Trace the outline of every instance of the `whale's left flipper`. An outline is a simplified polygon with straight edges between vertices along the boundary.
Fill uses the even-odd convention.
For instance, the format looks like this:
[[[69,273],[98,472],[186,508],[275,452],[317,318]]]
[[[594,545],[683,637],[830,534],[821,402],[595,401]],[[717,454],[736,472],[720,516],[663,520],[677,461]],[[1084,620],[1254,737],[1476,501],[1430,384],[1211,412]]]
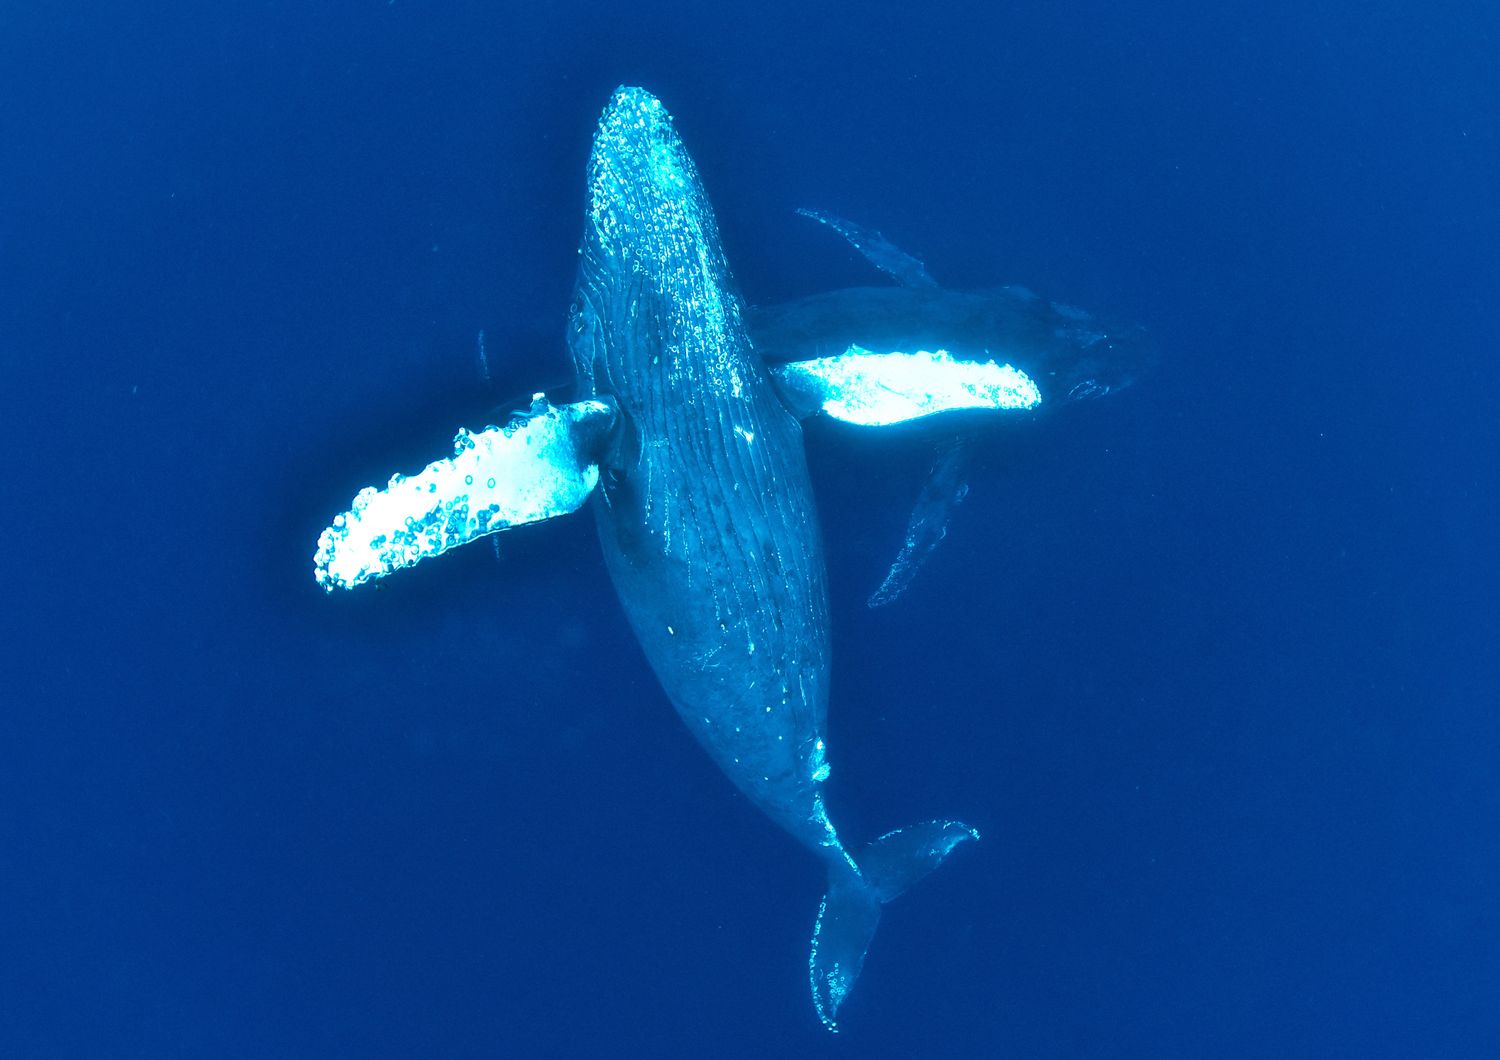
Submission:
[[[336,517],[319,538],[315,559],[315,579],[327,590],[348,589],[497,531],[577,510],[597,485],[600,464],[618,417],[612,402],[593,400],[555,407],[537,393],[528,412],[514,417],[503,427],[490,426],[476,433],[461,429],[455,439],[453,457],[436,461],[414,476],[394,475],[382,491],[369,486],[357,494],[350,510]]]
[[[888,833],[867,845],[859,854],[857,872],[835,863],[830,871],[829,886],[819,910],[812,937],[810,964],[811,984],[815,1008],[826,1028],[836,1030],[836,1012],[851,990],[862,969],[865,954],[880,919],[881,908],[940,865],[949,852],[962,842],[979,839],[978,831],[953,821],[932,821]]]

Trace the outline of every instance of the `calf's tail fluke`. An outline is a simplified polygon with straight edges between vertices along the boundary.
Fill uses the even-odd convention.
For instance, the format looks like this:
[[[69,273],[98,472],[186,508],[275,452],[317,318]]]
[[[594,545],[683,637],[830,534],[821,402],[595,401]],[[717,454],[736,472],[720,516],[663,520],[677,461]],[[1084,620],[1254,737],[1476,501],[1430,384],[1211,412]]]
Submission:
[[[953,848],[964,841],[980,838],[977,831],[957,821],[931,821],[890,832],[867,845],[856,858],[857,871],[838,863],[830,868],[828,889],[821,904],[811,943],[810,972],[814,1005],[823,1024],[831,1031],[837,1031],[836,1012],[851,991],[862,967],[865,953],[878,925],[882,907],[936,868]]]

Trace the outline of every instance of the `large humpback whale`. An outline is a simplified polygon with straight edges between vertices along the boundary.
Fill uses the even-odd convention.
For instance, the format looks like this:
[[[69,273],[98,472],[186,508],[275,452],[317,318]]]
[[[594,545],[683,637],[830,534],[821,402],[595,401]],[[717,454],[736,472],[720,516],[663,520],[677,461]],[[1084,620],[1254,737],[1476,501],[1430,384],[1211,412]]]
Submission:
[[[826,723],[830,662],[829,609],[823,552],[799,421],[815,413],[873,427],[961,409],[1008,414],[1037,407],[1043,392],[1023,368],[928,347],[870,349],[858,344],[771,364],[756,350],[701,181],[662,103],[642,89],[620,88],[612,97],[597,128],[588,168],[586,216],[567,335],[578,382],[574,401],[556,407],[542,395],[503,424],[457,435],[453,455],[361,493],[319,538],[314,573],[325,589],[352,588],[487,534],[592,506],[609,572],[632,627],[660,683],[689,729],[737,787],[826,866],[827,888],[813,928],[809,971],[816,1014],[830,1030],[858,975],[883,907],[978,833],[964,823],[938,819],[894,831],[863,845],[849,845],[833,823],[823,796],[831,771]]]

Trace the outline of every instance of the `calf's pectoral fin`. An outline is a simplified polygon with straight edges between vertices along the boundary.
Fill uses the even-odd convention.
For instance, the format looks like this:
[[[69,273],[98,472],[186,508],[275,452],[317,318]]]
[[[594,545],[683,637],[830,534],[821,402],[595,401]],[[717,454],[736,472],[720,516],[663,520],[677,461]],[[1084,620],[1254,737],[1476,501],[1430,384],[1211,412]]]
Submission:
[[[788,407],[802,419],[820,412],[842,421],[863,426],[887,426],[938,413],[965,410],[998,411],[1031,410],[1041,403],[1040,389],[1025,372],[1009,364],[955,358],[946,351],[875,352],[853,344],[843,354],[775,365],[770,370]]]
[[[618,416],[613,403],[591,400],[553,407],[542,394],[535,394],[529,411],[512,417],[507,424],[472,432],[461,429],[455,439],[453,456],[433,462],[415,476],[393,475],[384,489],[361,489],[349,510],[335,518],[319,537],[315,560],[315,579],[327,590],[348,589],[498,531],[568,513],[581,507],[598,482],[599,464],[608,448]]]

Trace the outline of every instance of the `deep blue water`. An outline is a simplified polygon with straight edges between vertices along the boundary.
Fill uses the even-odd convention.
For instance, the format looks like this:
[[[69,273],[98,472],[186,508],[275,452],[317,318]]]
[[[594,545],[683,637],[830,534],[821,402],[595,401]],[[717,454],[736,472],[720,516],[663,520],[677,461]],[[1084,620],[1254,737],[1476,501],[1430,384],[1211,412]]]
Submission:
[[[1500,281],[1500,16],[1485,4],[880,4],[824,15],[806,2],[749,7],[243,2],[8,6],[0,16],[0,329],[6,525],[0,728],[0,1055],[287,1056],[1435,1057],[1500,1055],[1500,689],[1495,322]],[[822,423],[808,433],[832,575],[835,640],[830,801],[844,831],[859,840],[926,816],[961,816],[986,834],[888,912],[836,1040],[812,1016],[804,963],[822,870],[733,790],[682,729],[627,631],[586,516],[507,535],[502,563],[478,545],[362,592],[325,598],[310,576],[316,533],[359,487],[420,466],[497,401],[568,379],[563,343],[593,121],[618,82],[646,84],[671,108],[714,199],[736,277],[752,303],[870,281],[862,262],[793,208],[823,206],[882,229],[954,288],[1012,282],[1150,327],[1164,363],[1131,392],[1059,415],[988,448],[950,536],[905,600],[878,612],[863,605],[899,539],[927,454]],[[483,328],[495,382],[485,385],[474,352]]]

